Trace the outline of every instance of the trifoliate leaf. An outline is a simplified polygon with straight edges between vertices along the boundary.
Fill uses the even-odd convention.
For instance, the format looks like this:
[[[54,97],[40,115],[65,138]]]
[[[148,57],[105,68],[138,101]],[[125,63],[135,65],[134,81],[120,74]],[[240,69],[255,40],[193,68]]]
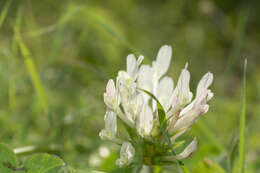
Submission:
[[[7,173],[12,173],[17,169],[18,163],[15,155],[13,151],[4,144],[0,144],[0,172]]]
[[[45,173],[50,170],[56,167],[58,167],[62,165],[64,165],[64,163],[61,159],[56,156],[48,154],[36,154],[32,156],[25,161],[24,166],[27,170],[27,173]]]

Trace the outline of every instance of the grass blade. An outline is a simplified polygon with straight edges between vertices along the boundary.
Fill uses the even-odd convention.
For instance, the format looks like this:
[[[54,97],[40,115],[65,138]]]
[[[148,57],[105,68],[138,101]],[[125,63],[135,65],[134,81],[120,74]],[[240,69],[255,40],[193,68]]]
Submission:
[[[0,29],[2,25],[3,24],[7,14],[9,8],[11,4],[12,0],[8,0],[3,8],[3,9],[0,15]]]
[[[63,44],[62,45],[64,38],[64,34],[66,27],[68,23],[73,17],[74,16],[80,12],[83,8],[79,7],[75,7],[75,8],[71,10],[67,10],[67,11],[61,18],[58,23],[56,30],[57,30],[55,34],[54,40],[50,48],[50,52],[48,56],[50,58],[48,59],[53,59],[57,56],[59,51]]]
[[[16,98],[15,81],[15,68],[18,51],[18,46],[15,37],[15,35],[12,40],[11,54],[11,58],[9,58],[10,68],[10,73],[9,86],[8,90],[9,100],[9,105],[11,110],[14,110],[16,106]],[[22,19],[21,11],[19,10],[18,10],[16,18],[16,22],[15,25],[18,31],[20,30],[21,23]]]
[[[15,36],[21,52],[24,58],[24,61],[27,69],[31,78],[32,82],[37,94],[38,94],[40,103],[43,110],[43,111],[48,112],[48,108],[46,98],[45,92],[38,75],[35,65],[30,53],[22,39],[22,38],[19,31],[15,27]]]
[[[34,31],[27,32],[22,34],[24,37],[30,37],[28,38],[35,37],[36,37],[53,32],[60,28],[61,28],[72,19],[75,15],[79,13],[83,8],[79,7],[78,7],[74,9],[73,10],[66,13],[62,17],[57,23],[50,25]]]
[[[229,149],[228,160],[228,170],[231,172],[233,169],[236,161],[237,155],[238,157],[239,143],[239,139],[238,134],[234,134],[236,135],[234,136],[232,141],[230,151]]]
[[[105,20],[107,19],[103,19],[97,16],[95,12],[90,8],[86,8],[87,15],[89,16],[91,20],[93,20],[96,25],[101,27],[106,32],[109,34],[118,41],[124,46],[132,52],[136,54],[142,54],[140,50],[138,50],[128,41],[120,34]]]
[[[246,114],[246,77],[247,63],[247,59],[245,59],[244,63],[244,67],[243,78],[241,92],[241,106],[240,123],[240,132],[239,149],[239,173],[244,173],[245,171],[245,132]]]

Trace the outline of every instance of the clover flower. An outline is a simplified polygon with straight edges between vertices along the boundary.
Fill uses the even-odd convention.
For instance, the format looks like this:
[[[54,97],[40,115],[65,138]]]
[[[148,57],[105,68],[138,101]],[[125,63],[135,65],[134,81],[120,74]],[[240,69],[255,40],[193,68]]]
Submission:
[[[214,96],[209,87],[213,81],[213,74],[209,72],[205,74],[199,82],[197,87],[196,96],[192,102],[193,95],[189,88],[190,75],[187,62],[181,73],[176,86],[174,89],[173,79],[165,75],[170,65],[171,60],[172,50],[170,46],[164,45],[160,49],[157,55],[156,60],[152,62],[152,65],[141,65],[144,56],[140,56],[137,60],[133,54],[127,56],[127,71],[119,71],[118,75],[116,79],[116,84],[111,78],[107,84],[106,91],[104,94],[104,101],[107,107],[107,111],[105,115],[105,127],[99,134],[102,140],[109,140],[121,145],[120,157],[115,163],[120,166],[132,164],[136,160],[145,165],[166,164],[173,163],[191,156],[197,150],[197,142],[196,138],[180,153],[176,154],[174,150],[178,146],[177,138],[189,130],[193,124],[197,121],[199,117],[207,112],[209,108],[208,101]],[[128,134],[123,137],[121,133],[119,134],[117,130],[117,118],[119,118],[126,128]]]

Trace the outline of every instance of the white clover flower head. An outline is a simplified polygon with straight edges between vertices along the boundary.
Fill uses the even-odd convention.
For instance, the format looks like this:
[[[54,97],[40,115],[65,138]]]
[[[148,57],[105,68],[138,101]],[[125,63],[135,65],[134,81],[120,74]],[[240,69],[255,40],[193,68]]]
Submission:
[[[151,66],[146,64],[141,65],[144,56],[140,56],[137,60],[133,54],[127,55],[126,66],[126,71],[119,71],[115,84],[112,79],[109,80],[104,95],[104,100],[107,107],[107,111],[105,117],[105,127],[100,133],[101,138],[115,142],[122,145],[120,154],[120,158],[115,163],[120,166],[131,164],[135,157],[141,156],[144,164],[148,165],[167,162],[185,159],[193,154],[197,148],[197,142],[196,137],[180,154],[171,154],[172,146],[179,136],[188,131],[201,115],[205,114],[209,109],[208,101],[214,96],[209,88],[213,81],[213,74],[209,72],[204,75],[197,86],[196,96],[192,102],[193,95],[189,88],[190,76],[188,69],[188,64],[186,63],[185,68],[182,70],[175,88],[173,79],[165,75],[170,66],[172,51],[170,46],[165,45],[160,48],[155,61],[153,61]],[[128,135],[118,135],[117,128],[117,116],[126,128]],[[135,155],[135,149],[142,152]],[[161,156],[163,152],[166,156]]]

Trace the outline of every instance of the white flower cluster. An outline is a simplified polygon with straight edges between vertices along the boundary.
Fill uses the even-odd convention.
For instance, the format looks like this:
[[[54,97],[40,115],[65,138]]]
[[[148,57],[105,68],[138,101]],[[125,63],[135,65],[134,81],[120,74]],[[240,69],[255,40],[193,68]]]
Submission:
[[[158,114],[158,100],[162,106],[165,113],[167,126],[166,130],[170,137],[171,143],[174,143],[177,138],[191,128],[192,125],[197,121],[200,116],[208,111],[209,107],[207,103],[213,96],[213,93],[208,89],[213,80],[213,75],[209,72],[204,75],[198,84],[195,98],[192,102],[193,95],[189,88],[190,75],[187,63],[181,73],[175,88],[174,89],[173,79],[165,75],[170,65],[172,50],[170,46],[164,45],[159,50],[156,60],[152,62],[152,65],[140,65],[144,57],[140,56],[137,60],[133,54],[127,56],[127,71],[119,71],[118,75],[116,79],[116,84],[111,78],[107,84],[106,91],[104,94],[104,101],[107,107],[107,111],[105,115],[105,127],[99,134],[101,139],[113,141],[122,145],[120,154],[120,158],[115,162],[120,166],[126,165],[132,162],[135,156],[135,147],[131,138],[127,141],[120,138],[117,131],[117,117],[119,117],[125,125],[135,130],[136,134],[139,138],[153,142],[161,134],[158,130],[160,124]],[[196,137],[184,150],[183,152],[174,156],[174,159],[180,160],[189,157],[197,148]],[[165,159],[171,160],[173,158],[166,155]],[[157,100],[151,96],[156,96]]]

